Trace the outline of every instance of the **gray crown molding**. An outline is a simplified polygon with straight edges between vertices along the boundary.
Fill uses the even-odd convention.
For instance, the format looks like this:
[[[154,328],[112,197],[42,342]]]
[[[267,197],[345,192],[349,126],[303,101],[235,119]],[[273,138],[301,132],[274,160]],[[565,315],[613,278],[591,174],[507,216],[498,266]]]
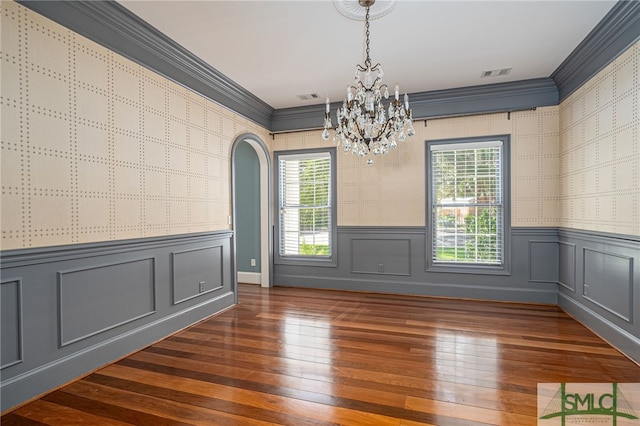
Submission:
[[[414,120],[460,115],[513,111],[545,106],[558,105],[558,94],[556,84],[549,78],[535,79],[450,89],[418,93],[410,95],[411,104]]]
[[[54,21],[145,67],[222,105],[268,129],[273,108],[203,61],[113,0],[88,1],[58,0],[45,1],[37,0],[17,0],[17,2]]]
[[[551,78],[542,78],[493,84],[415,93],[409,94],[414,120],[420,120],[439,117],[513,111],[558,104],[558,92],[555,84]],[[317,129],[322,127],[325,104],[275,110],[272,117],[271,126],[271,131],[275,133],[299,130]],[[331,115],[334,120],[337,108],[341,106],[342,102],[331,103]]]
[[[554,82],[549,78],[534,79],[477,86],[462,87],[451,89],[414,93],[409,94],[414,120],[463,115],[513,111],[553,105],[558,105],[558,90]],[[318,129],[322,127],[325,105],[320,104],[294,108],[287,108],[275,110],[271,120],[271,131],[276,134],[298,130]],[[342,102],[333,102],[331,106],[331,117],[335,120],[337,108],[342,106]]]
[[[609,12],[551,75],[559,90],[560,101],[564,100],[587,81],[595,75],[640,38],[640,4],[637,0],[627,1],[622,1],[617,2]]]
[[[61,0],[15,0],[19,3],[112,50],[226,107],[275,133],[321,128],[324,115],[324,104],[276,110],[179,45],[113,0],[85,1]],[[640,37],[640,2],[620,0],[586,38],[550,77],[516,82],[503,83],[409,94],[414,118],[418,120],[445,116],[490,113],[556,105],[610,62]],[[330,105],[334,116],[340,102]]]

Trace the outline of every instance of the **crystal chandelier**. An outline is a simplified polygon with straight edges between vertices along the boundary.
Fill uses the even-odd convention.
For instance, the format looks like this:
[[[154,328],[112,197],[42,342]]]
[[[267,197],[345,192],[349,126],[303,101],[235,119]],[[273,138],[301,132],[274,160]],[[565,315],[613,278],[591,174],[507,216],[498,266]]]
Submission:
[[[412,112],[409,106],[408,94],[404,94],[404,103],[400,99],[398,83],[395,87],[395,94],[394,99],[390,101],[387,110],[383,105],[383,99],[389,99],[389,91],[387,85],[382,83],[383,73],[380,62],[371,67],[369,29],[370,8],[376,0],[359,0],[359,4],[366,9],[365,23],[366,37],[366,58],[363,65],[358,64],[356,68],[354,84],[347,86],[347,96],[342,105],[337,110],[337,123],[332,140],[346,151],[363,157],[371,153],[375,155],[384,154],[396,148],[398,142],[404,142],[407,137],[415,136],[415,131],[412,125]],[[327,96],[323,133],[322,138],[326,141],[330,136],[329,130],[332,126],[330,114],[330,102]],[[373,160],[369,159],[367,163],[371,164]]]

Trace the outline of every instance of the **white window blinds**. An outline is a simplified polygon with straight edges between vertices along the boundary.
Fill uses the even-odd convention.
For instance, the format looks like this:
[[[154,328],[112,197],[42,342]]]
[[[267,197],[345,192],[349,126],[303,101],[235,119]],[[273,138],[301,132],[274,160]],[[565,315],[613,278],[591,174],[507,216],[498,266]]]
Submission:
[[[460,263],[498,265],[503,263],[504,208],[503,199],[502,141],[487,141],[455,144],[440,144],[431,146],[431,156],[432,226],[432,259],[434,263]]]
[[[326,257],[331,255],[331,222],[332,214],[331,173],[331,158],[328,152],[284,155],[279,156],[278,170],[279,176],[279,250],[281,256],[322,256]]]

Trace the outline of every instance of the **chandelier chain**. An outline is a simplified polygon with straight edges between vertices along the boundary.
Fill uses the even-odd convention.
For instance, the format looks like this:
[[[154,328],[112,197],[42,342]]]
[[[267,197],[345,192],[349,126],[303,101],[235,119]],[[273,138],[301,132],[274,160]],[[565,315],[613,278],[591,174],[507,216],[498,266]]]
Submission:
[[[365,23],[366,33],[366,55],[365,64],[367,68],[370,68],[371,64],[370,55],[370,29],[369,31],[370,6],[367,6],[366,9]]]

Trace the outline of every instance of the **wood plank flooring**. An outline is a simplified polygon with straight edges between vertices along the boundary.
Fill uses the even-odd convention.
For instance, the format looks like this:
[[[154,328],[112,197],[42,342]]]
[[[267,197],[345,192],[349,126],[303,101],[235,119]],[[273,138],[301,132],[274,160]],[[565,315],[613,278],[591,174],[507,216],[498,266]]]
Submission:
[[[253,285],[239,285],[240,305],[206,320],[1,417],[2,426],[39,424],[58,425],[312,425],[536,425],[536,395],[538,382],[640,382],[640,368],[557,307],[285,288],[264,289]]]

